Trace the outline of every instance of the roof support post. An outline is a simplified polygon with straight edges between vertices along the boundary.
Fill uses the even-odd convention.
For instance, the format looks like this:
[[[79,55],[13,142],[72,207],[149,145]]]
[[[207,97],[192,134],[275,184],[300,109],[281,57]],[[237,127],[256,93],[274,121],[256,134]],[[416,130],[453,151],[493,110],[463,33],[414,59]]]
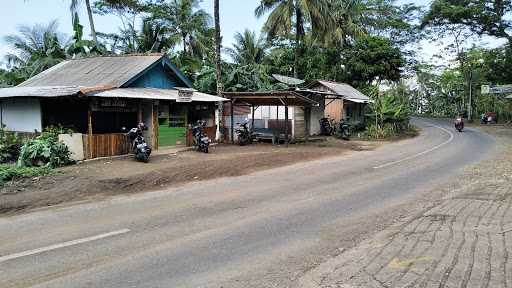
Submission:
[[[286,147],[288,147],[289,141],[288,124],[289,115],[288,114],[288,106],[285,102],[285,139]]]
[[[88,115],[88,138],[87,136],[88,144],[88,152],[88,158],[91,159],[93,158],[93,138],[92,119],[92,104],[91,100],[89,100]]]
[[[230,113],[230,130],[231,144],[234,144],[234,102],[236,102],[232,99],[231,98]]]
[[[251,134],[254,133],[254,128],[255,118],[254,120],[255,114],[255,105],[252,105],[252,118],[251,122],[252,120],[251,125]]]

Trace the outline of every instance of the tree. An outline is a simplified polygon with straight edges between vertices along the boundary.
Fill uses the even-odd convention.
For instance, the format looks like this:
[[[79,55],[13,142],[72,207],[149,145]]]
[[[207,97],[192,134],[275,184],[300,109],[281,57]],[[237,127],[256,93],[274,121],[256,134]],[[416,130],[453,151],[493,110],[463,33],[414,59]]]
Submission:
[[[216,78],[217,94],[219,97],[222,96],[222,89],[223,91],[222,82],[221,52],[222,40],[221,36],[220,15],[220,11],[219,0],[214,0],[215,37],[215,72]],[[223,140],[223,135],[221,127],[223,122],[220,117],[223,117],[223,108],[224,102],[219,101],[217,105],[218,109],[218,114],[216,118],[218,119],[216,137],[217,140]]]
[[[494,36],[500,38],[506,38],[510,44],[512,41],[512,21],[510,17],[512,12],[512,1],[508,0],[497,0],[493,1],[479,0],[434,0],[430,6],[429,10],[424,16],[422,20],[422,26],[432,25],[463,24],[479,35],[485,35]]]
[[[306,32],[306,28],[309,27],[314,35],[324,35],[332,19],[328,0],[261,0],[260,4],[255,11],[255,15],[259,18],[270,12],[262,30],[267,33],[268,38],[272,39],[278,36],[289,37],[293,30],[295,34],[294,51],[295,51],[294,64],[294,76],[299,78],[299,59],[301,55],[300,50],[303,39]]]
[[[66,59],[66,55],[63,42],[59,37],[57,31],[57,22],[53,21],[46,25],[37,24],[31,27],[27,26],[19,26],[18,31],[19,35],[9,35],[4,37],[4,41],[10,46],[13,51],[5,56],[8,67],[16,70],[21,79],[27,79],[45,70]]]
[[[372,36],[366,36],[358,39],[351,46],[346,48],[343,53],[345,59],[344,63],[347,74],[347,80],[352,81],[353,85],[360,86],[368,85],[375,81],[396,81],[400,79],[402,67],[406,64],[400,50],[392,45],[391,41],[384,37]]]
[[[157,21],[161,21],[168,31],[167,37],[175,38],[179,38],[182,46],[183,55],[196,55],[200,56],[204,54],[207,49],[199,40],[202,36],[211,26],[211,16],[203,10],[199,8],[199,0],[174,0],[176,1],[165,2],[149,5],[148,9],[151,13],[151,17]]]
[[[94,43],[98,44],[97,38],[97,34],[95,28],[92,10],[90,2],[90,0],[85,0],[85,4],[89,20],[90,27],[91,31],[91,33]],[[82,0],[71,0],[71,2],[70,9],[72,14],[73,22],[75,21],[74,18],[78,9],[79,5],[80,3],[81,5]]]
[[[247,29],[242,33],[239,32],[235,34],[235,43],[233,44],[233,48],[227,48],[226,51],[235,62],[236,63],[241,65],[256,64],[260,63],[263,61],[265,54],[266,46],[263,39],[257,37],[255,33]]]

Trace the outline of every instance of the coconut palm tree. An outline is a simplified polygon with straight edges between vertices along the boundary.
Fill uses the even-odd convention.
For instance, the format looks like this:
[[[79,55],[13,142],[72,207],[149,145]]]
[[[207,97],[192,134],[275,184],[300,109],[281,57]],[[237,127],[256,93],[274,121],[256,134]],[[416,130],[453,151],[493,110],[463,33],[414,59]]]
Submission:
[[[267,34],[270,39],[279,36],[289,37],[293,30],[295,34],[295,43],[294,76],[299,77],[298,62],[300,55],[300,46],[306,31],[306,27],[310,27],[314,35],[323,35],[331,22],[332,17],[329,10],[329,0],[261,0],[260,5],[255,9],[255,14],[258,18],[262,17],[268,13],[270,13],[264,25],[263,29]]]
[[[240,65],[257,64],[261,63],[265,55],[266,46],[262,38],[258,38],[254,32],[247,29],[242,33],[236,33],[234,39],[235,37],[235,44],[233,44],[233,48],[227,48],[226,51],[235,62]]]
[[[65,45],[59,38],[57,30],[57,22],[53,21],[46,25],[39,24],[31,27],[27,26],[20,26],[18,29],[19,35],[9,35],[4,37],[4,41],[10,46],[13,51],[5,56],[8,67],[17,69],[24,74],[24,77],[28,78],[53,66],[66,59]]]
[[[368,11],[369,7],[360,0],[333,0],[331,4],[332,9],[331,9],[333,20],[330,27],[326,31],[324,35],[324,42],[331,45],[340,46],[344,44],[348,41],[367,34],[367,32],[364,26],[365,22],[364,15],[370,11]]]
[[[151,11],[153,16],[152,17],[163,22],[168,31],[168,37],[176,38],[179,37],[182,47],[183,54],[188,56],[197,55],[201,55],[206,49],[199,40],[211,25],[211,16],[199,7],[200,0],[175,0],[168,2],[164,2],[153,6]]]

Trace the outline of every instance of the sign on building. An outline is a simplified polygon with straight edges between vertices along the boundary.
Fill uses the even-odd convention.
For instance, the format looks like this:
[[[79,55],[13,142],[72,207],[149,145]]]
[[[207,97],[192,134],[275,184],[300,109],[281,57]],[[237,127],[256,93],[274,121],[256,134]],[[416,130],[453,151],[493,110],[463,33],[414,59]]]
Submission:
[[[176,100],[176,102],[181,103],[188,103],[192,102],[192,96],[195,90],[194,89],[184,88],[178,88],[178,96]]]

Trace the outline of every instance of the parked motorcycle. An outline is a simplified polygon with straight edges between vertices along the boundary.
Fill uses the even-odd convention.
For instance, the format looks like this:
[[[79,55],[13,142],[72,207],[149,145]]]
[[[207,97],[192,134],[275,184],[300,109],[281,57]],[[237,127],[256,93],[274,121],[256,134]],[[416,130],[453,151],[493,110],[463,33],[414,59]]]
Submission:
[[[318,121],[320,121],[321,134],[325,136],[329,136],[333,135],[334,131],[334,130],[329,119],[327,118],[322,118]]]
[[[239,126],[235,131],[237,135],[239,145],[242,146],[253,143],[252,142],[252,138],[253,140],[252,134],[248,128],[248,123],[246,122],[244,123],[237,123],[238,127]]]
[[[351,133],[350,130],[350,124],[345,119],[341,119],[339,126],[340,137],[344,140],[350,140]]]
[[[210,140],[204,131],[204,127],[206,126],[206,121],[202,120],[198,120],[196,124],[192,128],[192,132],[194,139],[195,145],[197,149],[198,152],[202,152],[207,153],[209,152],[209,148]]]
[[[462,132],[462,131],[464,128],[464,121],[462,116],[457,116],[454,122],[455,127],[458,132]]]
[[[141,121],[136,127],[129,130],[126,134],[129,138],[132,143],[132,150],[135,156],[135,158],[146,163],[148,162],[151,154],[152,150],[147,144],[143,136],[143,131],[148,129]],[[127,129],[123,126],[122,130],[124,131]]]

